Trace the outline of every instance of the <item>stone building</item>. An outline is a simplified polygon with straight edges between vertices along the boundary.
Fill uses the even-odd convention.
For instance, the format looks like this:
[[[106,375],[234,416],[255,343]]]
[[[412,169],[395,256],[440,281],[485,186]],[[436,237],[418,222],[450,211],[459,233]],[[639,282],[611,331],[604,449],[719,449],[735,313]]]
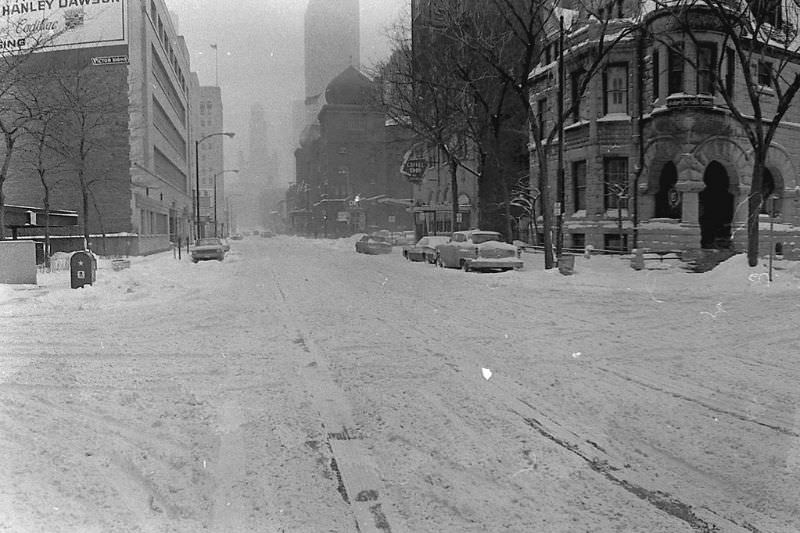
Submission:
[[[79,131],[75,121],[60,120],[59,138],[64,141],[64,153],[82,139],[89,148],[85,152],[83,186],[77,178],[78,156],[50,155],[54,164],[60,158],[59,179],[53,181],[51,204],[52,208],[78,211],[80,225],[86,224],[91,235],[89,246],[98,253],[143,254],[169,249],[171,241],[189,237],[192,231],[193,205],[193,166],[191,94],[193,89],[187,46],[174,25],[163,0],[119,0],[98,4],[87,3],[79,8],[63,8],[57,3],[44,4],[40,15],[48,20],[47,28],[55,25],[58,37],[33,55],[24,67],[38,80],[40,96],[54,102],[60,98],[57,79],[81,91],[93,123],[93,130]],[[23,150],[13,159],[5,189],[8,203],[41,207],[43,190],[38,178],[25,161]],[[54,240],[54,249],[82,247],[82,240],[63,238]],[[13,15],[3,19],[6,32],[14,33],[15,19]],[[88,218],[84,216],[82,197],[85,192],[88,199]]]
[[[635,247],[670,250],[747,248],[747,204],[753,170],[753,150],[742,128],[711,81],[717,75],[745,116],[751,111],[744,77],[731,48],[709,14],[691,16],[691,34],[673,20],[669,10],[642,11],[646,3],[618,2],[604,11],[609,18],[606,35],[620,31],[624,25],[635,24],[635,29],[612,49],[583,95],[578,92],[591,60],[591,40],[598,41],[601,23],[588,21],[586,12],[564,10],[565,19],[584,21],[573,35],[567,35],[564,58],[565,110],[578,98],[579,104],[564,125],[564,246],[581,249],[589,244],[598,249],[629,249]],[[799,207],[800,107],[789,108],[770,147],[762,194],[774,196],[779,249],[800,244],[800,211]],[[557,103],[557,29],[549,33],[541,63],[531,74],[531,103],[545,132],[553,126]],[[766,79],[759,77],[757,90],[767,118],[775,111],[775,90]],[[551,147],[549,160],[551,191],[556,191],[556,147]],[[532,151],[531,175],[538,179],[537,159]],[[761,219],[767,228],[769,207],[765,202]],[[759,72],[769,63],[771,50],[757,67]],[[769,244],[763,236],[760,240],[762,253],[767,253]],[[790,61],[800,65],[800,57],[791,54]]]

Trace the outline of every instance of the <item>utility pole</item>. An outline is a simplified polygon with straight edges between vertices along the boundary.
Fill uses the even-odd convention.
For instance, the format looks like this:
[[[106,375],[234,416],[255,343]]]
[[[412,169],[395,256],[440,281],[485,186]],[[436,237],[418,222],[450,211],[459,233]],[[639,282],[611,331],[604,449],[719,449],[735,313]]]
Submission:
[[[557,261],[561,258],[563,249],[563,226],[565,194],[564,159],[564,87],[565,83],[564,64],[564,20],[562,14],[559,19],[559,43],[557,104],[558,136],[557,190],[556,215],[557,219],[556,236],[556,255]]]

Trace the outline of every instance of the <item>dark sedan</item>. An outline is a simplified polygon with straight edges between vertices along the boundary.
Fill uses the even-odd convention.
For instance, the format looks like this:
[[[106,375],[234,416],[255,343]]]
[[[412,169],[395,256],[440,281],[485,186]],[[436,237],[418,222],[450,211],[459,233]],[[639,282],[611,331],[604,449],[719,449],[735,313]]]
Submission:
[[[204,238],[196,241],[195,245],[191,250],[191,260],[196,263],[202,260],[214,260],[223,261],[225,256],[225,244],[218,238]]]
[[[355,248],[356,252],[372,255],[384,254],[388,254],[392,252],[392,244],[384,237],[376,235],[365,235],[355,243]]]
[[[403,255],[408,260],[417,262],[422,261],[432,264],[436,263],[436,246],[440,244],[446,244],[449,240],[449,236],[426,236],[419,239],[415,245],[408,245],[403,248]]]

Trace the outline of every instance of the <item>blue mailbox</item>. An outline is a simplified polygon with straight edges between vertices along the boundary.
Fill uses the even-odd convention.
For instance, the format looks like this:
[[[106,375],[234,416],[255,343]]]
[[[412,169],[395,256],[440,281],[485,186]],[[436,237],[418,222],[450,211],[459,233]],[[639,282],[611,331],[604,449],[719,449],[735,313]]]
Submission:
[[[75,289],[83,287],[86,285],[92,285],[96,278],[96,273],[97,263],[95,257],[91,252],[85,251],[77,251],[72,254],[70,258],[70,268],[71,288]]]

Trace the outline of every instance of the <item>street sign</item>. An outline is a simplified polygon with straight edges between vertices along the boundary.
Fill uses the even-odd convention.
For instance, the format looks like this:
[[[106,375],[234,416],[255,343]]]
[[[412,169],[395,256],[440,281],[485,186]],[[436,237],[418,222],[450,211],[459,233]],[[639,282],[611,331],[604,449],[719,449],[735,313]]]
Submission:
[[[121,55],[117,56],[113,56],[91,57],[91,64],[94,66],[106,65],[121,64],[128,64],[129,60],[127,55]]]

